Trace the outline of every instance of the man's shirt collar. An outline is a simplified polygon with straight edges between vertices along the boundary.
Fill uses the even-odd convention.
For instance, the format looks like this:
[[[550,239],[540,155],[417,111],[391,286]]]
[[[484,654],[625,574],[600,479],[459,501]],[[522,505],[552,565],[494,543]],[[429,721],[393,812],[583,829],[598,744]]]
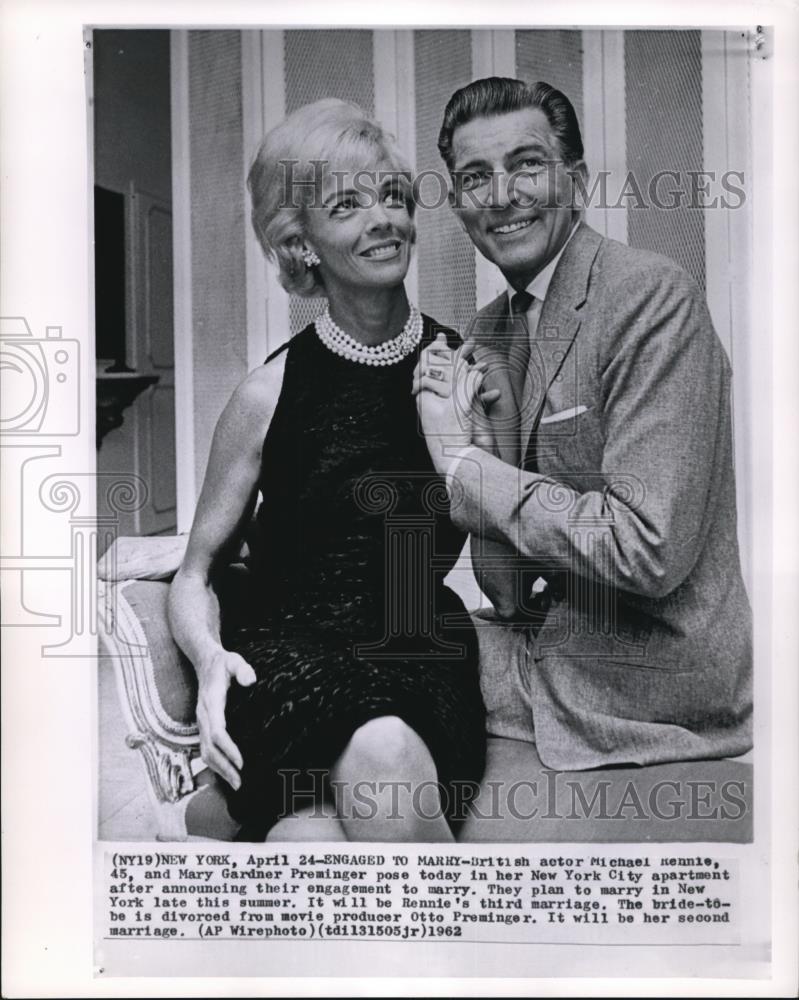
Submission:
[[[558,252],[533,279],[526,288],[527,292],[542,302],[545,301],[548,290],[558,264],[568,244],[574,235],[580,223],[579,219],[573,226],[565,242]],[[513,296],[516,290],[509,285],[507,291],[509,301]]]

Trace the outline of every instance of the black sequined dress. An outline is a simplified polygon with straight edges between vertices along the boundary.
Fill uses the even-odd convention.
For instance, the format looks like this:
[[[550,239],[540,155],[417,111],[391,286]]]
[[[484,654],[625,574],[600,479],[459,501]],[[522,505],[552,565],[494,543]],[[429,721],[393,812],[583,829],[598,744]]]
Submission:
[[[435,762],[446,816],[455,825],[465,789],[480,781],[485,755],[485,712],[479,689],[477,639],[463,603],[442,581],[457,559],[465,537],[451,524],[443,478],[435,473],[418,421],[410,386],[419,351],[442,329],[425,316],[422,345],[400,363],[383,367],[369,366],[338,357],[319,340],[312,324],[289,341],[280,397],[264,443],[255,536],[251,541],[254,602],[244,622],[224,637],[227,648],[238,651],[255,669],[258,681],[251,687],[230,686],[226,713],[228,730],[244,756],[241,790],[228,793],[230,811],[252,837],[261,836],[290,805],[286,790],[298,788],[297,775],[317,774],[334,765],[357,727],[378,716],[399,716],[424,740]],[[457,336],[444,330],[454,347]]]

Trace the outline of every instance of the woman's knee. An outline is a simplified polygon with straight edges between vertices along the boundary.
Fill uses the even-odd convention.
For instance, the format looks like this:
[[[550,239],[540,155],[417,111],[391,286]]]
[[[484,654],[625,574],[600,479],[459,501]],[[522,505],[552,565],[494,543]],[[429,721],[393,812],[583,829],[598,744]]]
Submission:
[[[410,726],[397,716],[383,716],[370,720],[359,727],[353,734],[339,762],[356,766],[368,773],[406,770],[409,766],[415,769],[423,762],[429,761],[429,754],[422,740]]]
[[[279,819],[266,835],[265,842],[333,842],[347,840],[346,835],[338,819],[328,814],[317,806],[312,806],[298,811],[293,815]]]

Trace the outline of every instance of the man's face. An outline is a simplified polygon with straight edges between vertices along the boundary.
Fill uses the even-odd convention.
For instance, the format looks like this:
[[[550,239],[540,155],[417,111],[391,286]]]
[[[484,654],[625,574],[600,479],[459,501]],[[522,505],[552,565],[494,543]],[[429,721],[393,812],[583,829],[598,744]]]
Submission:
[[[567,167],[561,159],[559,145],[544,112],[537,108],[526,108],[517,111],[474,119],[456,129],[452,137],[453,179],[452,205],[477,249],[501,269],[507,280],[518,289],[524,288],[564,245],[573,225],[573,172],[585,170],[583,163]]]

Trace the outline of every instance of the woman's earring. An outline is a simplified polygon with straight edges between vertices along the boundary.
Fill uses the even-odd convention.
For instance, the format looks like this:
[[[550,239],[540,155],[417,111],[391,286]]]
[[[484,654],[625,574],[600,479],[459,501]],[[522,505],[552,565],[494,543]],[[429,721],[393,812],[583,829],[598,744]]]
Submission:
[[[308,249],[304,249],[301,254],[303,260],[307,267],[312,267],[320,264],[320,257],[312,250]]]

